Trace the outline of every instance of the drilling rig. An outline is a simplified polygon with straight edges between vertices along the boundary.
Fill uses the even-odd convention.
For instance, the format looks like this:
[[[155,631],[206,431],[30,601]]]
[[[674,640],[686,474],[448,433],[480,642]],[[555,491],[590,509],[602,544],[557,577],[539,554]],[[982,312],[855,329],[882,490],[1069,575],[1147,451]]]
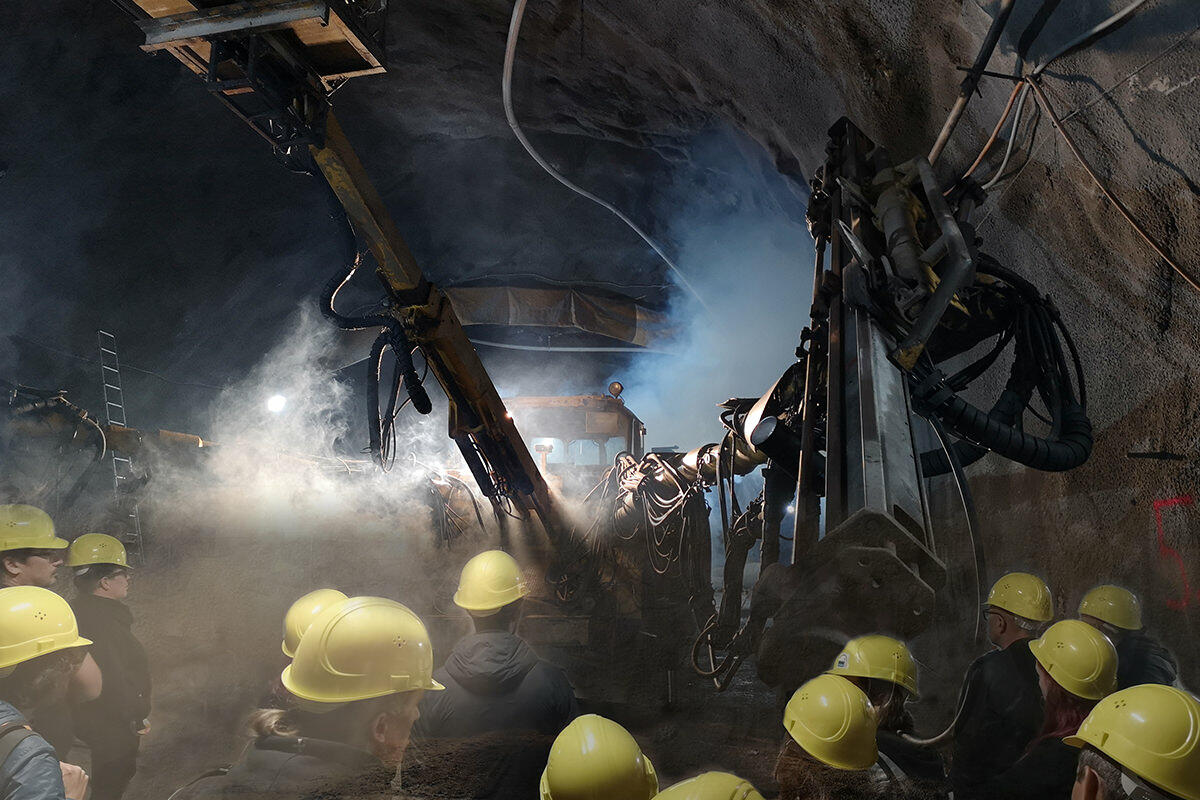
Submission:
[[[449,400],[449,430],[480,492],[501,519],[519,526],[551,589],[550,600],[575,614],[610,609],[609,621],[634,621],[633,633],[647,634],[670,664],[690,657],[694,669],[724,689],[745,659],[754,656],[762,679],[788,688],[825,663],[847,637],[876,630],[909,637],[928,627],[946,568],[930,519],[926,478],[952,473],[973,517],[963,467],[990,451],[1036,469],[1067,470],[1088,458],[1092,441],[1079,358],[1052,303],[1025,280],[983,253],[969,217],[984,195],[969,179],[944,188],[924,158],[897,163],[846,118],[829,130],[826,161],[813,175],[807,218],[816,245],[812,305],[795,313],[801,346],[774,386],[722,404],[725,439],[684,453],[621,452],[586,501],[584,520],[569,519],[535,459],[548,453],[527,447],[443,291],[428,281],[397,231],[335,117],[330,94],[348,79],[387,71],[383,0],[119,0],[145,33],[144,51],[170,53],[202,80],[211,93],[264,139],[283,166],[319,180],[341,238],[343,263],[322,291],[321,311],[341,329],[376,331],[367,366],[372,457],[384,462],[395,412],[406,402],[421,414],[433,407],[413,361],[418,354]],[[385,310],[353,317],[337,310],[337,294],[369,258],[387,299]],[[1015,353],[1008,381],[991,409],[981,410],[961,396],[964,389],[991,368],[1011,343]],[[724,586],[718,608],[711,582],[707,489],[718,487],[725,554]],[[766,488],[743,510],[732,488],[733,478],[763,466]],[[743,615],[743,565],[756,542],[763,562],[747,616]],[[1036,394],[1045,406],[1047,432],[1030,434],[1023,420]],[[780,560],[785,507],[795,507],[790,562]],[[610,645],[630,641],[618,623],[607,631]],[[395,365],[389,381],[380,376],[389,349]],[[983,580],[982,548],[976,548],[976,571]],[[694,627],[679,624],[681,608]]]

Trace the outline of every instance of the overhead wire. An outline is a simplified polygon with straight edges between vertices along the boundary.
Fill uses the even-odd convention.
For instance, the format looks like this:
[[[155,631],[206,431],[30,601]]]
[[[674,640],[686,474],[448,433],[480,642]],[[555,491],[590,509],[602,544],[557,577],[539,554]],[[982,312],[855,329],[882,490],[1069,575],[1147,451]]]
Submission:
[[[1131,18],[1133,14],[1143,6],[1148,0],[1135,0],[1132,3],[1071,40],[1061,47],[1027,74],[1028,78],[1037,78],[1053,63],[1059,59],[1077,50],[1083,49],[1119,27]]]
[[[991,134],[975,160],[960,178],[960,182],[971,176],[986,156],[995,142],[1004,124],[1009,117],[1015,101],[1022,88],[1019,83],[1013,87],[1004,109]],[[947,195],[952,190],[947,190]]]
[[[503,66],[502,89],[503,104],[507,121],[515,136],[530,156],[549,174],[566,187],[606,209],[616,216],[646,242],[674,274],[684,288],[692,294],[705,311],[712,310],[688,279],[685,274],[654,240],[628,216],[609,202],[575,184],[559,172],[542,157],[526,136],[517,119],[513,104],[511,87],[516,48],[527,0],[516,0],[510,22]]]
[[[1137,219],[1126,205],[1099,176],[1081,152],[1075,142],[1058,117],[1036,78],[1030,78],[1029,83],[1038,101],[1069,148],[1085,171],[1104,195],[1117,209],[1125,219],[1156,253],[1164,261],[1194,289],[1200,292],[1200,280],[1176,261],[1151,235]]]
[[[1022,84],[1019,88],[1020,92],[1013,118],[1012,127],[1003,158],[994,175],[981,186],[985,190],[991,189],[1004,178],[1004,174],[1014,149],[1014,145],[1019,137],[1024,106],[1029,93],[1028,84]],[[1030,145],[1033,145],[1033,138],[1037,133],[1032,127]]]

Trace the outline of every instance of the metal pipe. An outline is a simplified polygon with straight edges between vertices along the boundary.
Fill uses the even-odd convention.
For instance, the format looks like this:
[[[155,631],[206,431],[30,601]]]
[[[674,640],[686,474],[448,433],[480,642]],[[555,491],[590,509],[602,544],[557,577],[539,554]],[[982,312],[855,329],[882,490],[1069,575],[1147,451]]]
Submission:
[[[935,162],[948,142],[980,80],[1015,4],[1015,0],[1002,0],[999,10],[989,29],[973,64],[961,83],[959,94],[927,158],[930,164]]]
[[[923,308],[905,340],[899,344],[893,354],[894,360],[904,369],[911,370],[956,293],[973,280],[975,271],[971,254],[957,221],[946,203],[929,163],[924,159],[917,159],[916,163],[929,204],[949,251],[948,263],[942,268],[939,285]]]

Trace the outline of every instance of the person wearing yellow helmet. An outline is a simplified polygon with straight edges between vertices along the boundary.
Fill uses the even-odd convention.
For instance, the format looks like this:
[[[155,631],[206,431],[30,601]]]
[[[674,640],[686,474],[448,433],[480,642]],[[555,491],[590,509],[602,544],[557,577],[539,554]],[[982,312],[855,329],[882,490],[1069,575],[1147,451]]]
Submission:
[[[90,641],[80,636],[75,618],[67,602],[49,590],[39,587],[20,586],[0,588],[0,796],[10,800],[83,800],[88,785],[88,776],[78,766],[61,764],[52,746],[27,726],[26,718],[33,711],[60,703],[65,699],[72,676],[82,662]]]
[[[18,504],[0,505],[0,586],[36,586],[47,588],[54,587],[58,567],[62,565],[68,542],[57,536],[53,522],[47,513],[33,506]]]
[[[750,782],[730,773],[720,772],[707,772],[677,783],[655,795],[654,800],[765,800]]]
[[[995,649],[977,658],[969,667],[961,687],[953,729],[953,749],[949,774],[950,784],[957,798],[968,797],[976,786],[1004,772],[1018,760],[1037,733],[1043,718],[1035,659],[1028,644],[1053,617],[1053,604],[1049,587],[1036,575],[1018,572],[1004,575],[993,585],[982,611],[989,640]]]
[[[658,792],[658,778],[653,766],[631,734],[620,724],[601,716],[589,714],[575,719],[554,739],[537,791],[540,800],[596,800],[603,798],[626,800],[651,800]]]
[[[322,588],[307,593],[293,602],[284,615],[282,639],[280,646],[284,659],[269,681],[265,693],[259,701],[260,708],[282,708],[287,706],[289,696],[280,679],[280,672],[293,658],[299,642],[314,620],[325,610],[331,606],[345,601],[347,597],[343,592],[330,588]]]
[[[56,585],[58,567],[64,563],[68,542],[58,536],[53,521],[46,512],[33,506],[20,504],[0,505],[0,587],[33,586],[50,589]],[[74,702],[95,698],[101,690],[100,670],[90,653],[85,653],[71,680],[66,697],[59,702],[41,705],[32,721],[33,726],[55,749],[60,759],[67,759],[75,737],[68,700]]]
[[[398,602],[378,597],[353,597],[324,609],[313,621],[297,645],[294,658],[280,676],[290,698],[287,708],[263,708],[253,713],[249,722],[253,739],[240,758],[225,774],[204,776],[176,792],[174,798],[320,797],[325,800],[395,795],[394,781],[408,746],[422,694],[444,688],[433,678],[433,654],[428,632],[416,614]]]
[[[1044,698],[1044,712],[1041,730],[1018,761],[1006,771],[973,789],[965,798],[982,798],[988,800],[1006,800],[1019,797],[1023,800],[1060,800],[1070,795],[1076,774],[1077,752],[1064,740],[1076,735],[1085,719],[1097,703],[1116,689],[1117,656],[1112,643],[1093,627],[1078,620],[1064,620],[1053,625],[1029,647],[1036,660],[1040,691]]]
[[[470,737],[497,731],[530,731],[554,737],[580,712],[573,688],[562,669],[542,659],[515,632],[528,589],[520,567],[510,554],[492,549],[474,556],[464,565],[454,602],[470,615],[475,632],[458,641],[435,677],[447,690],[424,698],[415,734],[417,738]]]
[[[103,687],[98,698],[80,705],[74,711],[75,732],[91,749],[92,777],[92,800],[119,800],[136,771],[141,738],[148,732],[151,706],[151,678],[145,649],[132,631],[133,614],[124,601],[129,593],[131,568],[124,545],[116,538],[105,534],[89,533],[77,537],[68,548],[66,564],[74,570],[77,593],[71,605],[78,621],[81,634],[93,640],[92,653],[103,675]]]
[[[1141,605],[1136,595],[1128,590],[1114,585],[1103,585],[1092,588],[1084,597],[1079,607],[1079,618],[1097,628],[1113,642],[1118,654],[1118,688],[1122,689],[1137,685],[1150,684],[1174,685],[1178,679],[1178,667],[1172,654],[1144,630]]]
[[[876,741],[877,717],[865,693],[843,676],[824,674],[812,679],[797,689],[786,705],[783,720],[786,736],[775,766],[775,778],[779,786],[779,800],[864,800],[877,796],[880,774],[877,764],[879,757]]]
[[[1157,684],[1146,684],[1119,691],[1100,701],[1084,721],[1076,735],[1065,738],[1066,745],[1081,748],[1071,800],[1200,800],[1200,699],[1182,690]]]
[[[942,791],[945,780],[944,766],[938,753],[931,747],[916,744],[909,738],[914,732],[914,720],[907,707],[909,700],[918,696],[918,671],[916,662],[904,642],[884,635],[867,635],[848,640],[827,673],[845,677],[867,695],[878,717],[877,745],[880,753],[911,781],[931,795]]]

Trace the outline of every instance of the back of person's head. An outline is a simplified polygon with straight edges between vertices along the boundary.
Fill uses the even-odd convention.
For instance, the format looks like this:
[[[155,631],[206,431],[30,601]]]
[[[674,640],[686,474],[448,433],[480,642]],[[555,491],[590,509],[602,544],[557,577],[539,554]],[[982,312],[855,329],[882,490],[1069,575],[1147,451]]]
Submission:
[[[658,791],[658,780],[653,766],[630,733],[615,721],[589,713],[574,720],[555,738],[540,783],[540,800],[595,800],[599,798],[620,798],[624,800],[650,800]]]
[[[788,737],[782,745],[775,764],[774,778],[779,788],[779,800],[872,800],[878,795],[874,784],[867,770],[847,770],[833,767],[813,757],[793,739]]]
[[[1200,800],[1200,699],[1177,688],[1151,684],[1130,688],[1111,694],[1096,704],[1075,735],[1064,739],[1066,744],[1081,748],[1074,797],[1116,799],[1129,797],[1138,800]]]
[[[1143,626],[1141,605],[1136,595],[1128,590],[1114,585],[1102,585],[1093,588],[1086,593],[1079,606],[1078,613],[1081,619],[1098,627],[1111,638],[1118,639],[1130,631],[1142,630]]]
[[[422,692],[444,688],[432,678],[433,658],[430,640],[423,622],[409,609],[396,601],[375,597],[356,597],[329,606],[316,617],[297,645],[294,658],[281,675],[281,683],[292,697],[286,709],[262,709],[252,720],[252,729],[259,735],[303,736],[326,738],[369,749],[386,762],[398,761],[407,745]]]
[[[1022,572],[1012,572],[997,580],[991,589],[985,604],[986,608],[1002,612],[1002,618],[1012,623],[1019,631],[1028,636],[1034,635],[1053,618],[1053,599],[1048,585],[1036,575]]]
[[[64,697],[71,676],[83,661],[90,641],[79,636],[76,620],[70,606],[57,594],[39,587],[19,586],[0,589],[0,699],[23,711],[52,703]]]
[[[711,771],[707,772],[675,784],[656,795],[654,800],[763,800],[763,796],[758,792],[750,782],[731,773]]]
[[[864,770],[874,765],[878,757],[876,738],[878,723],[876,714],[866,694],[849,680],[839,675],[824,674],[812,679],[797,689],[788,702],[784,711],[783,724],[790,737],[811,757],[833,768],[843,770]]]
[[[912,719],[905,707],[910,697],[918,697],[918,670],[916,662],[907,647],[902,641],[884,635],[869,635],[850,639],[827,673],[848,678],[866,693],[879,718],[879,729],[891,731],[908,731],[911,727]]]
[[[499,550],[488,550],[473,557],[463,566],[458,587],[453,598],[455,603],[470,614],[477,630],[506,630],[516,623],[520,608],[520,602],[528,593],[528,588],[518,563],[510,554]]]
[[[1116,689],[1117,657],[1113,644],[1094,627],[1079,620],[1063,620],[1049,627],[1043,635],[1030,644],[1030,650],[1036,661],[1045,700],[1045,713],[1043,729],[1034,743],[1047,738],[1060,738],[1073,734],[1098,701]]]
[[[322,612],[331,606],[346,601],[348,597],[340,591],[326,588],[312,591],[295,600],[285,614],[281,647],[284,654],[290,658],[294,657],[296,649],[303,635]]]

